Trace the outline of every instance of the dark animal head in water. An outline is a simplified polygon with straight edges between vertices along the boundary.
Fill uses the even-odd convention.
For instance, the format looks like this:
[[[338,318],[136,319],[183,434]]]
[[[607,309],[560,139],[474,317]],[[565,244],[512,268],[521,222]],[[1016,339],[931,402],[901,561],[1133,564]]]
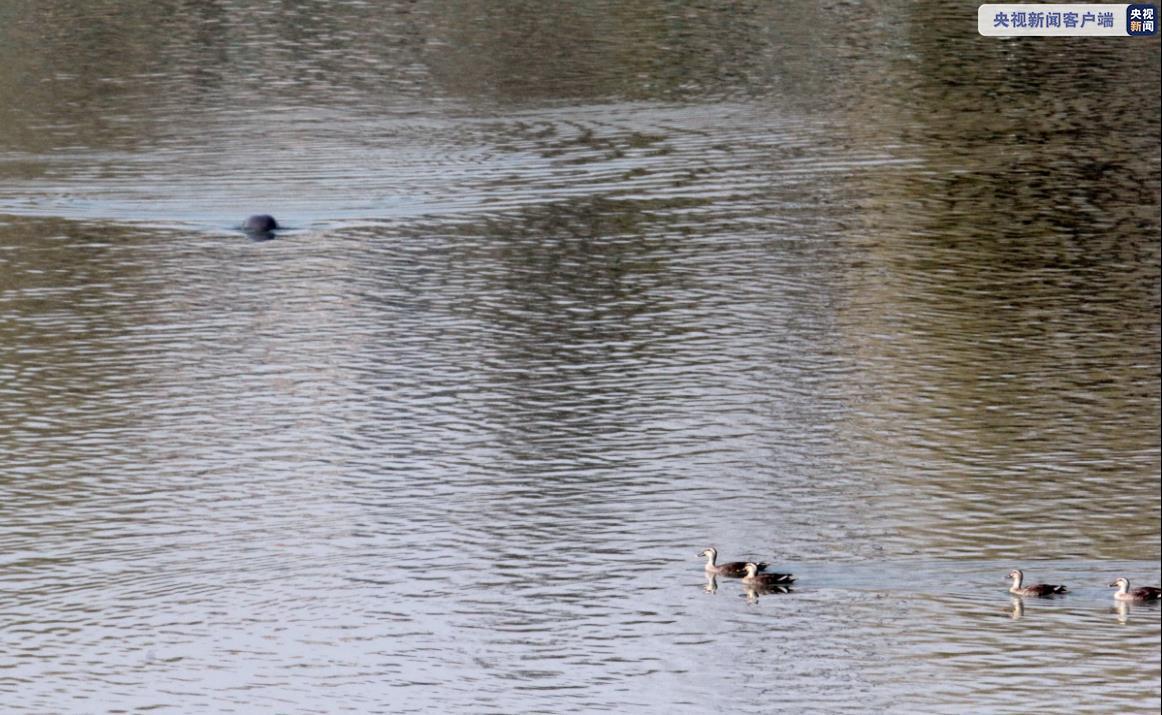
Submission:
[[[249,216],[245,221],[242,229],[249,233],[265,233],[273,231],[279,228],[277,221],[270,215],[263,214]]]

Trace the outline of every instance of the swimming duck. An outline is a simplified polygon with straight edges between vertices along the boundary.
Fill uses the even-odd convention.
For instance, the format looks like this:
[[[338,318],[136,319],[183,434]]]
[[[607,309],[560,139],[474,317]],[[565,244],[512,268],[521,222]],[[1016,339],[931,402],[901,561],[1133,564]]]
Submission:
[[[759,564],[752,562],[748,562],[744,565],[745,575],[742,580],[745,585],[760,588],[782,587],[794,582],[795,578],[792,574],[786,573],[759,573]]]
[[[1035,584],[1028,586],[1022,587],[1023,573],[1021,570],[1015,569],[1009,572],[1008,576],[1013,582],[1008,592],[1021,596],[1027,596],[1044,597],[1068,593],[1067,589],[1064,585],[1044,584]]]
[[[1130,589],[1130,581],[1124,577],[1120,577],[1108,585],[1111,587],[1119,587],[1113,598],[1120,601],[1137,602],[1156,601],[1162,599],[1162,589],[1154,587],[1147,586]]]
[[[745,568],[746,562],[728,562],[716,566],[717,551],[714,547],[710,547],[700,552],[699,556],[706,557],[707,561],[704,569],[707,574],[738,578],[744,576],[746,572]],[[767,568],[768,564],[760,561],[757,565],[759,572]]]

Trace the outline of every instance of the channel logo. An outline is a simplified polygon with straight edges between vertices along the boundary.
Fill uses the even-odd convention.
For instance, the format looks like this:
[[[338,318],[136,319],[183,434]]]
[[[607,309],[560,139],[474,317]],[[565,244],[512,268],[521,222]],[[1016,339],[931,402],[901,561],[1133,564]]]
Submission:
[[[993,37],[1019,37],[1024,36],[1047,37],[1125,37],[1158,35],[1158,8],[1152,4],[1106,4],[1084,3],[1052,4],[998,3],[980,5],[978,9],[978,30],[981,35]]]

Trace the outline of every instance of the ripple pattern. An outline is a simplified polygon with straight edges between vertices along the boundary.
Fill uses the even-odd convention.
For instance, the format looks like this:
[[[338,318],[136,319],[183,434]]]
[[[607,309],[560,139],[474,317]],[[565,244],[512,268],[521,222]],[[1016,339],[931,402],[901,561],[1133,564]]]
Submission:
[[[1116,79],[1143,71],[1142,43],[1060,46],[1031,66],[1020,47],[952,29],[957,8],[917,5],[857,36],[836,31],[834,4],[575,5],[313,2],[146,3],[134,13],[91,2],[25,3],[0,11],[0,701],[12,713],[657,712],[880,713],[1155,712],[1161,704],[1158,607],[1113,605],[1111,579],[1158,584],[1162,503],[1159,496],[1159,164],[1156,138],[1124,120],[1159,123],[1158,102]],[[732,558],[765,559],[800,576],[791,594],[749,594],[734,581],[706,584],[695,553],[712,543]],[[1064,599],[1012,601],[1004,576],[1014,566],[1072,589]],[[249,241],[234,225],[260,209],[290,226],[273,241]]]

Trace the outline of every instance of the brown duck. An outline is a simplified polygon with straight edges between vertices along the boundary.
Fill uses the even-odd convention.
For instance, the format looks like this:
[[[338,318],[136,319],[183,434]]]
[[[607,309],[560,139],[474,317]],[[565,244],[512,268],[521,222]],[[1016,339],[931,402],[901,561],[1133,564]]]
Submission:
[[[1008,577],[1012,579],[1012,584],[1009,590],[1010,593],[1021,596],[1047,597],[1067,593],[1067,589],[1064,585],[1044,584],[1035,584],[1022,587],[1023,573],[1021,570],[1015,569],[1009,572]]]
[[[735,578],[740,578],[744,576],[746,572],[745,566],[747,562],[729,562],[721,564],[716,564],[717,555],[717,551],[714,547],[710,547],[700,552],[699,556],[704,556],[707,560],[704,570],[709,575],[717,575]],[[757,565],[760,571],[764,570],[769,564],[760,561]]]
[[[1156,601],[1162,599],[1162,589],[1156,587],[1144,586],[1131,589],[1129,580],[1123,577],[1120,577],[1108,585],[1112,587],[1116,586],[1118,589],[1114,596],[1115,600],[1130,602],[1141,602]]]
[[[760,588],[768,588],[785,586],[794,582],[795,578],[792,574],[786,573],[759,573],[759,565],[753,562],[749,562],[744,565],[745,572],[742,581],[745,585]]]

